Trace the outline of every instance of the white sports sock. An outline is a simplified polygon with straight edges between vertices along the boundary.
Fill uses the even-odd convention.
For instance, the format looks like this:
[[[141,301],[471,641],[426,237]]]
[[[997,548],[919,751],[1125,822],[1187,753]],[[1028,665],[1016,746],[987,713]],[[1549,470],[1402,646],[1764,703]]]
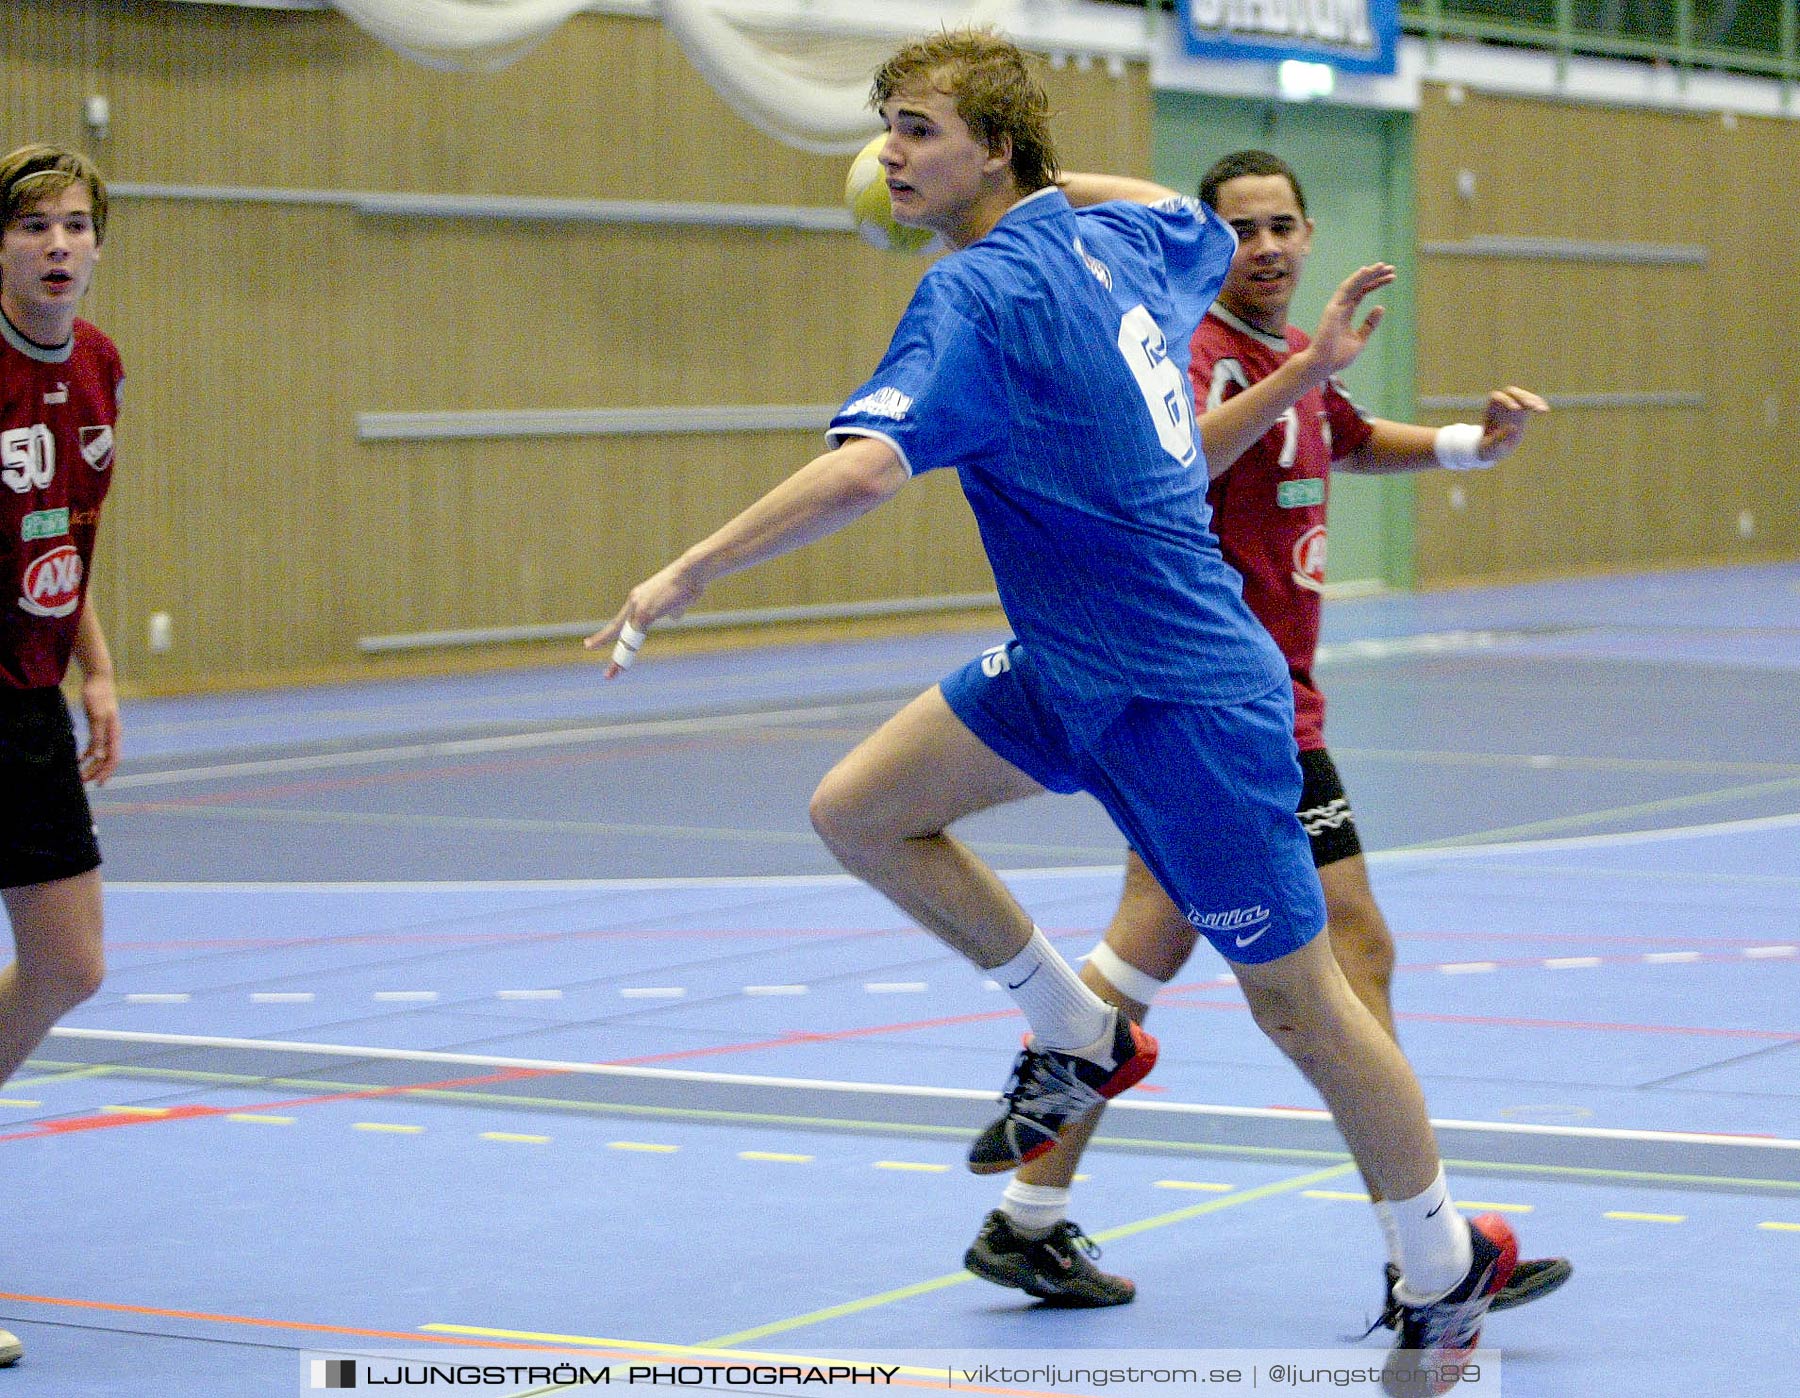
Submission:
[[[1408,1305],[1422,1305],[1446,1295],[1464,1279],[1473,1263],[1473,1252],[1468,1225],[1450,1198],[1445,1175],[1441,1165],[1433,1182],[1420,1194],[1409,1199],[1388,1201],[1400,1245],[1402,1278],[1396,1289],[1396,1297]]]
[[[1383,1236],[1387,1252],[1387,1260],[1397,1271],[1401,1269],[1401,1253],[1399,1236],[1391,1207],[1385,1199],[1377,1199],[1372,1202],[1378,1224]]]
[[[1036,1048],[1073,1052],[1107,1047],[1112,1008],[1090,990],[1035,925],[1029,942],[1014,958],[992,969],[990,973],[1020,1007],[1032,1029]]]
[[[1009,1180],[1001,1200],[1000,1208],[1011,1223],[1015,1232],[1029,1239],[1044,1238],[1065,1217],[1070,1191],[1064,1188],[1025,1184],[1016,1179]]]

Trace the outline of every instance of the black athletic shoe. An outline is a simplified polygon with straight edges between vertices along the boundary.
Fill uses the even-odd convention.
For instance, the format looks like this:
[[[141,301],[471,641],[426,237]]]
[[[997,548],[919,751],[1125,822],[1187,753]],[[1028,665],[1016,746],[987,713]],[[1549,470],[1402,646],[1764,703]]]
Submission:
[[[1008,1171],[1051,1150],[1063,1125],[1142,1080],[1156,1063],[1157,1041],[1115,1008],[1112,1050],[1104,1063],[1062,1051],[1027,1048],[1016,1059],[1011,1079],[1002,1099],[1008,1110],[978,1135],[968,1154],[969,1168],[978,1175]]]
[[[1572,1275],[1572,1264],[1565,1258],[1521,1259],[1516,1265],[1509,1280],[1494,1296],[1488,1308],[1490,1313],[1509,1309],[1540,1298],[1560,1288]],[[1371,1334],[1377,1328],[1398,1329],[1400,1322],[1400,1303],[1394,1298],[1394,1288],[1400,1277],[1399,1269],[1389,1262],[1385,1267],[1385,1296],[1381,1316],[1363,1335]]]
[[[1506,1285],[1517,1263],[1517,1242],[1507,1222],[1497,1214],[1485,1214],[1469,1222],[1473,1259],[1464,1280],[1445,1296],[1419,1307],[1401,1301],[1398,1337],[1383,1366],[1382,1387],[1391,1398],[1438,1398],[1461,1380],[1463,1364],[1479,1344],[1483,1320],[1496,1294]]]
[[[977,1237],[964,1255],[964,1265],[972,1274],[1003,1286],[1019,1289],[1052,1305],[1069,1308],[1097,1308],[1131,1303],[1135,1296],[1135,1286],[1129,1279],[1100,1271],[1091,1259],[1099,1257],[1099,1249],[1072,1221],[1062,1220],[1045,1239],[1027,1239],[1018,1234],[1003,1211],[995,1210],[986,1215]]]

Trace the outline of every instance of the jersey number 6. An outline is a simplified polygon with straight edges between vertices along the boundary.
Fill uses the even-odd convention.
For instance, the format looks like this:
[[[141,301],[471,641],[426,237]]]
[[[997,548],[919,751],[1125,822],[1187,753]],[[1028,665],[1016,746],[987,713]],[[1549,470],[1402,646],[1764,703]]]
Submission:
[[[1129,366],[1152,417],[1162,447],[1182,465],[1191,465],[1196,458],[1191,392],[1186,374],[1168,355],[1166,339],[1148,310],[1141,303],[1122,315],[1117,346]]]

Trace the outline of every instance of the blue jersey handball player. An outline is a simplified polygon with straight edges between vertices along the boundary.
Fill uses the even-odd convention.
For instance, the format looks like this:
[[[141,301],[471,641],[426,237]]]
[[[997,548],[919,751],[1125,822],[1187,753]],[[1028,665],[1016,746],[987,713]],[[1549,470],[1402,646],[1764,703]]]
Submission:
[[[917,698],[829,772],[812,800],[813,825],[842,863],[1009,990],[1032,1029],[996,1119],[973,1143],[969,1165],[980,1174],[1008,1170],[1053,1148],[1061,1127],[1141,1079],[1155,1063],[1156,1042],[1083,984],[989,867],[946,831],[954,819],[1040,785],[1086,790],[1101,802],[1164,890],[1230,962],[1258,1023],[1319,1089],[1360,1166],[1391,1204],[1401,1243],[1404,1323],[1383,1377],[1391,1395],[1438,1394],[1450,1388],[1518,1254],[1509,1226],[1496,1215],[1467,1222],[1450,1200],[1420,1088],[1400,1050],[1350,989],[1324,937],[1324,904],[1296,806],[1301,789],[1287,664],[1249,610],[1208,526],[1206,470],[1194,426],[1186,346],[1233,259],[1235,235],[1199,203],[1140,179],[1059,172],[1047,125],[1047,100],[1025,55],[992,32],[962,29],[909,43],[876,73],[872,97],[889,132],[880,156],[898,222],[935,231],[952,251],[927,271],[879,367],[832,421],[829,449],[637,587],[589,648],[616,646],[607,676],[619,675],[654,624],[691,606],[710,582],[834,532],[894,496],[918,471],[955,468],[977,520],[1040,720],[1000,753],[953,718],[938,689]]]

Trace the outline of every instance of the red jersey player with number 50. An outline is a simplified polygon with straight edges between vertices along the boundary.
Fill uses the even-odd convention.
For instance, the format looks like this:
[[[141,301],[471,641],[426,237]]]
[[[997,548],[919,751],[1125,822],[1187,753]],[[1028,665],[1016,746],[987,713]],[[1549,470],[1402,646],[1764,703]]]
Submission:
[[[121,362],[112,341],[76,314],[100,256],[108,208],[104,182],[85,156],[47,145],[30,145],[0,159],[0,793],[0,889],[15,941],[16,958],[0,972],[0,1083],[9,1078],[61,1016],[94,993],[103,975],[100,855],[83,782],[103,783],[117,765],[121,729],[111,661],[102,627],[87,602],[87,584],[102,503],[111,480]],[[72,656],[80,665],[88,737],[80,753],[60,686]],[[0,1366],[17,1362],[22,1350],[14,1336],[0,1330]]]

